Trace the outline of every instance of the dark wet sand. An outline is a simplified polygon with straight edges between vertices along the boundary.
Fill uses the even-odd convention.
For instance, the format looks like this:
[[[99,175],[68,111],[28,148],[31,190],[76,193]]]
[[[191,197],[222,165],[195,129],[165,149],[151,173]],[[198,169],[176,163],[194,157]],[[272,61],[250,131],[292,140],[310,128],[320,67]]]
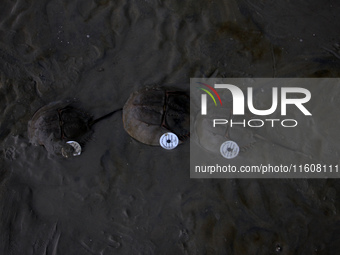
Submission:
[[[185,143],[172,152],[142,144],[133,139],[124,131],[121,115],[117,114],[95,126],[94,136],[87,144],[82,156],[68,160],[48,155],[43,147],[31,146],[27,136],[27,122],[40,107],[57,100],[76,99],[92,114],[97,117],[122,106],[132,92],[146,85],[168,84],[189,90],[189,77],[210,77],[217,70],[217,77],[339,77],[340,64],[339,19],[340,6],[337,2],[305,1],[152,1],[147,0],[123,1],[16,1],[3,0],[0,9],[0,149],[1,154],[0,187],[0,254],[52,254],[170,254],[337,254],[340,247],[339,194],[340,188],[338,179],[320,180],[298,179],[264,180],[198,180],[189,178],[189,143]],[[339,157],[339,146],[334,151],[334,157]]]

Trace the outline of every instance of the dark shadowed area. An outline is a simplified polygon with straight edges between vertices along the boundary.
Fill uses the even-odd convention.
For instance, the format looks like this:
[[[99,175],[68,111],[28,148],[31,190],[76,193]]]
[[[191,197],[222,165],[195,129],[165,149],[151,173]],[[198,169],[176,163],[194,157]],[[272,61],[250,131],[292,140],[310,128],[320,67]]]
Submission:
[[[28,124],[35,112],[42,107],[55,101],[72,100],[96,118],[123,107],[131,93],[146,86],[170,84],[174,88],[189,91],[189,77],[340,77],[340,3],[335,1],[209,0],[131,0],[127,1],[91,0],[58,1],[2,0],[0,13],[0,255],[45,255],[174,254],[202,255],[207,254],[338,254],[340,249],[339,186],[338,179],[282,179],[278,180],[244,179],[189,179],[189,141],[171,151],[143,144],[135,140],[124,130],[121,111],[93,126],[93,134],[84,147],[81,156],[68,159],[49,154],[43,146],[33,146],[28,139]],[[338,158],[340,150],[338,146],[328,153]],[[328,116],[335,119],[333,129],[339,126],[339,116]],[[334,101],[334,107],[339,107],[339,101]],[[325,100],[320,98],[320,108]]]

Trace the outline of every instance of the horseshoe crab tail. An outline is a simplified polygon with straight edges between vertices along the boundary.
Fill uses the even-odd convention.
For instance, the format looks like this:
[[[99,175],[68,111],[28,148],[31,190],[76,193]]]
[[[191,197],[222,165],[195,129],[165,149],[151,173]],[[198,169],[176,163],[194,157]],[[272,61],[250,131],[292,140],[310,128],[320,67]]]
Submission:
[[[97,123],[98,122],[102,120],[112,116],[113,115],[117,112],[122,111],[123,108],[122,108],[115,110],[103,116],[91,121],[89,124],[90,127]]]

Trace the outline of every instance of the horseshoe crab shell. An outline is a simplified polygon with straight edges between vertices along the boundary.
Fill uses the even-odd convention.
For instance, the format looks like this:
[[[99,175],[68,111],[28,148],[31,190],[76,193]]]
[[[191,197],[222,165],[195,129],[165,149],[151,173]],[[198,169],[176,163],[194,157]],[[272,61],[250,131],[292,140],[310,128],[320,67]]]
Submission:
[[[49,153],[62,155],[62,148],[71,146],[65,143],[69,140],[77,141],[81,144],[86,141],[92,133],[91,126],[92,116],[66,102],[54,102],[39,109],[34,115],[28,125],[28,135],[31,143],[35,145],[43,145]]]
[[[189,97],[186,92],[157,87],[155,88],[143,88],[131,94],[123,109],[123,117],[124,127],[128,134],[137,140],[145,144],[157,146],[160,138],[163,134],[169,131],[176,134],[180,141],[184,141],[190,136],[190,102]]]
[[[197,114],[194,125],[194,129],[199,143],[202,147],[211,152],[215,154],[220,154],[220,147],[222,143],[228,140],[231,140],[237,143],[241,151],[247,150],[247,148],[252,146],[256,141],[251,130],[242,127],[244,126],[237,125],[231,128],[227,124],[223,125],[216,125],[216,127],[213,127],[213,119],[218,119],[222,116],[229,116],[231,113],[230,109],[226,108],[221,108],[216,110],[211,114],[209,116],[205,115]],[[237,116],[232,118],[236,121],[238,121]]]

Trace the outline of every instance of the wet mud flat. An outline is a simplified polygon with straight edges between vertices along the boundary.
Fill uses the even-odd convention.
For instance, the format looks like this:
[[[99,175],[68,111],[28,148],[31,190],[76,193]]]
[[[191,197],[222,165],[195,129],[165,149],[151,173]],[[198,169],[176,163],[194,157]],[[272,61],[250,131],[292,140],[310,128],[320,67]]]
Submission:
[[[182,90],[189,90],[189,77],[296,77],[339,77],[340,64],[339,17],[340,6],[337,2],[305,1],[141,1],[11,1],[3,0],[0,12],[0,244],[0,254],[279,254],[338,254],[339,247],[340,224],[338,215],[340,186],[338,179],[282,179],[278,180],[244,179],[189,179],[189,141],[171,151],[137,142],[124,131],[121,114],[116,114],[95,126],[93,137],[87,143],[81,156],[69,159],[49,155],[43,147],[32,146],[28,141],[27,126],[34,113],[41,107],[54,101],[71,99],[77,101],[94,116],[98,117],[108,112],[122,107],[131,93],[145,86],[169,84]],[[330,152],[330,159],[339,158],[339,146]],[[325,112],[325,118],[335,118],[333,129],[338,127],[337,116],[329,116]],[[325,102],[321,96],[318,105]],[[340,107],[335,100],[334,107]]]

